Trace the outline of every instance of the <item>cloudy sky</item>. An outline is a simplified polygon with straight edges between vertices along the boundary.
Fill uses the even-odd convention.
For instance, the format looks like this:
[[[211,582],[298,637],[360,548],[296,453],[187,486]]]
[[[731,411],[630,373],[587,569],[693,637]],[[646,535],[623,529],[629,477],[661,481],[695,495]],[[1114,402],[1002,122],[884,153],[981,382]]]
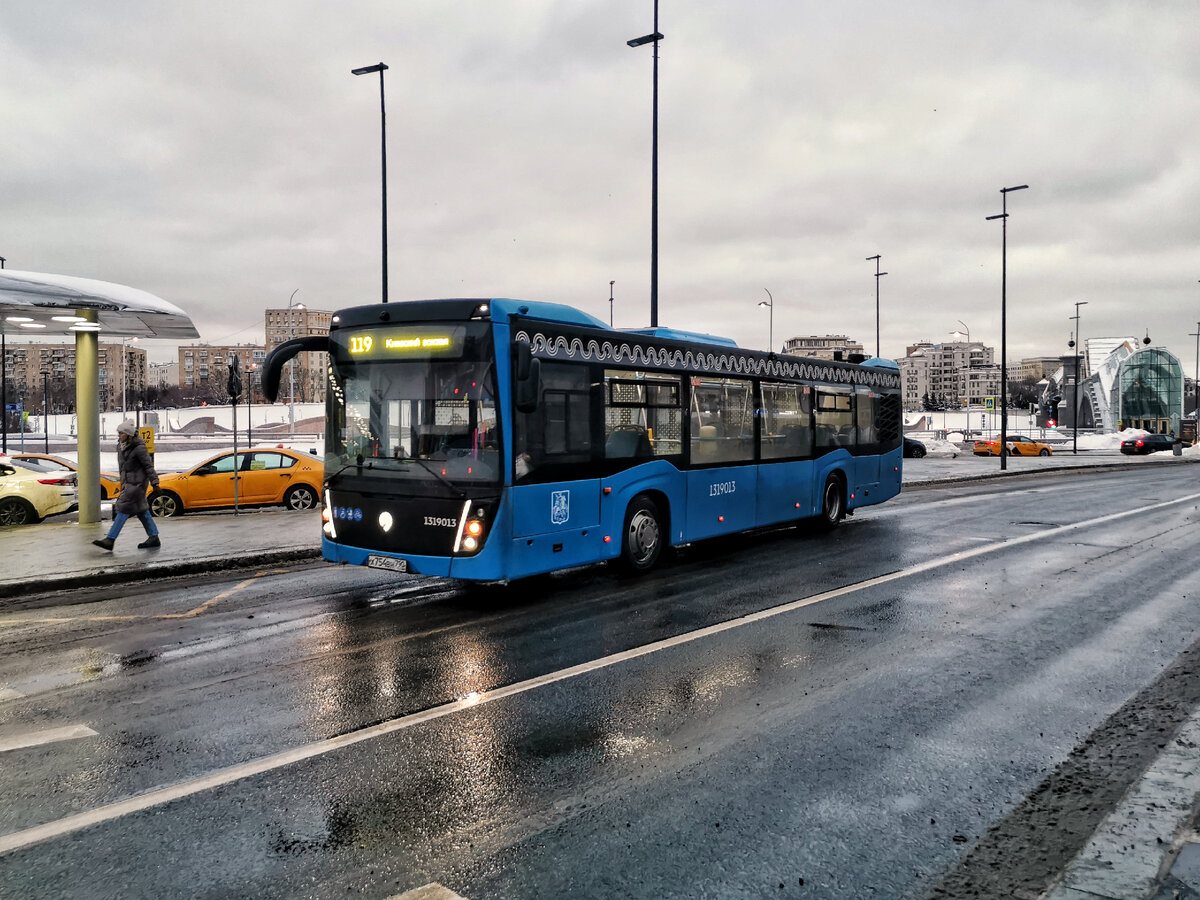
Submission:
[[[649,324],[651,49],[624,43],[652,30],[652,0],[247,0],[199,3],[153,0],[7,0],[0,21],[0,253],[12,269],[77,275],[133,285],[183,307],[208,343],[262,341],[262,309],[295,300],[327,310],[380,298],[379,77],[353,77],[350,68],[386,61],[390,299],[505,296],[566,302],[608,321],[610,280],[617,327]],[[1051,0],[911,0],[905,4],[851,0],[660,1],[659,324],[731,336],[745,347],[767,348],[770,313],[757,302],[774,295],[774,345],[795,334],[846,334],[875,350],[875,254],[881,254],[881,350],[893,358],[917,340],[944,341],[964,322],[974,340],[1000,344],[1001,224],[1001,186],[1030,185],[1008,197],[1008,356],[1067,354],[1075,301],[1082,300],[1082,334],[1145,336],[1177,353],[1191,375],[1200,309],[1200,10],[1194,0],[1122,2]],[[149,344],[152,359],[173,358],[173,346]]]

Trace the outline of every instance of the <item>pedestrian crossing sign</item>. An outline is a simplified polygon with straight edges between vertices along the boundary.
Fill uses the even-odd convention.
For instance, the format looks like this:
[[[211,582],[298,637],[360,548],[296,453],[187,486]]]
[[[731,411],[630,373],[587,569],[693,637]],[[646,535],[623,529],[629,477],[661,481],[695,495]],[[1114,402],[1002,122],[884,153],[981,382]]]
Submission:
[[[995,397],[986,397],[984,399],[985,409],[989,411],[994,411],[995,407]]]

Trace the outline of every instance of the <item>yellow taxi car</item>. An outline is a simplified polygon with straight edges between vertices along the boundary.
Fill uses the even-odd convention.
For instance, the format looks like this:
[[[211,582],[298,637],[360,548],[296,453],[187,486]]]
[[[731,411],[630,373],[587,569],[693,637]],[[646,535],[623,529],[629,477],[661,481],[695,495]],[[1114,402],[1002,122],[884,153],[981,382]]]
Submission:
[[[67,459],[58,456],[47,454],[23,453],[14,453],[9,455],[15,460],[30,460],[52,471],[77,473],[77,464]],[[120,489],[120,478],[117,474],[105,472],[100,472],[101,500],[114,500]]]
[[[7,526],[40,523],[45,517],[67,512],[77,507],[78,501],[75,474],[56,473],[42,468],[35,463],[16,464],[10,457],[0,455],[0,526]]]
[[[323,462],[313,456],[281,447],[271,448],[256,448],[236,453],[228,452],[217,455],[185,472],[161,475],[159,488],[151,493],[149,499],[151,513],[157,517],[178,516],[189,510],[234,507],[235,471],[237,478],[237,501],[239,506],[282,505],[295,510],[311,509],[317,505],[323,483]]]
[[[1006,438],[1009,456],[1052,456],[1052,448],[1048,445],[1024,436],[1011,435]],[[981,456],[1000,456],[1000,442],[998,438],[994,440],[976,441],[973,448],[973,454]]]

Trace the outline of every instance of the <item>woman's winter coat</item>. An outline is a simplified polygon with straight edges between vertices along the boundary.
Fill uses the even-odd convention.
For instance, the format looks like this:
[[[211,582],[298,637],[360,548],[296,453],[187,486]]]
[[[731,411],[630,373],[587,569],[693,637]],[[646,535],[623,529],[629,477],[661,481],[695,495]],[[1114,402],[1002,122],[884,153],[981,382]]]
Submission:
[[[150,484],[157,488],[159,480],[149,453],[143,440],[135,435],[127,441],[118,443],[117,453],[121,482],[120,494],[114,503],[114,508],[117,512],[135,516],[148,510],[147,488]]]

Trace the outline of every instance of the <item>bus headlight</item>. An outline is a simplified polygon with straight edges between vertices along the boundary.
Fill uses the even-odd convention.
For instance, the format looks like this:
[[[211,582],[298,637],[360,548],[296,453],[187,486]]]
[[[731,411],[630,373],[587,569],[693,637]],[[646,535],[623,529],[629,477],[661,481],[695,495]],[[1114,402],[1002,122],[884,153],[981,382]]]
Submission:
[[[474,553],[481,547],[486,530],[483,508],[478,508],[471,514],[471,501],[469,500],[463,505],[459,520],[460,524],[454,547],[454,553]]]

